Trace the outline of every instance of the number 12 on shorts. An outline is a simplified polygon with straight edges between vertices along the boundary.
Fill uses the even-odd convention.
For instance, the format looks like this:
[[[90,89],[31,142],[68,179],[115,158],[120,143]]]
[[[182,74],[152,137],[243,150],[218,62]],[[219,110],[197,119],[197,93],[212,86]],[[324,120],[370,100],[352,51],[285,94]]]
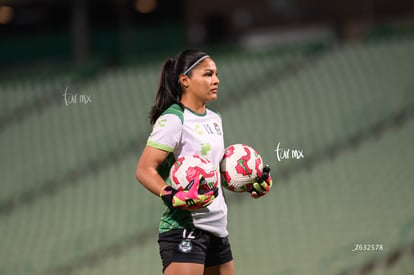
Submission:
[[[190,239],[195,239],[194,232],[194,228],[189,231],[186,229],[183,230],[183,239],[187,239],[192,240]]]

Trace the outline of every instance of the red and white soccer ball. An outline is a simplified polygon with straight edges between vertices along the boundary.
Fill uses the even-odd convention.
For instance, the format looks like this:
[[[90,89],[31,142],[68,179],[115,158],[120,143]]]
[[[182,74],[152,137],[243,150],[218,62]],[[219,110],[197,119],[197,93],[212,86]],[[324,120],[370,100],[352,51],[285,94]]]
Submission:
[[[197,155],[191,155],[187,156],[183,156],[178,158],[171,168],[169,174],[169,180],[172,187],[178,190],[184,190],[191,181],[196,178],[198,172],[205,178],[205,183],[199,185],[199,191],[208,191],[212,189],[218,185],[218,172],[215,168],[213,164],[207,159],[201,156]]]
[[[263,162],[261,157],[254,148],[244,144],[236,144],[226,147],[223,158],[220,164],[220,172],[223,186],[228,189],[235,192],[243,192],[251,189],[254,182],[257,176],[261,176],[263,168]]]

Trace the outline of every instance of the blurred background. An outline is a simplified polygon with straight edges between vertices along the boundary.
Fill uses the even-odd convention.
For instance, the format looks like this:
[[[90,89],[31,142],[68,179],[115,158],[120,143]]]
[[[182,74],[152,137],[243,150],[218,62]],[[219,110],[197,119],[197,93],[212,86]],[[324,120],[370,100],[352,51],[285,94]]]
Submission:
[[[212,1],[116,0],[0,0],[0,162],[1,172],[0,213],[0,275],[50,274],[161,274],[161,262],[158,254],[157,231],[163,204],[135,180],[136,165],[151,129],[148,115],[154,100],[163,61],[184,48],[199,48],[209,53],[217,63],[220,78],[219,99],[208,106],[220,112],[223,118],[225,144],[246,143],[256,148],[271,167],[275,185],[267,196],[259,200],[252,200],[248,194],[226,192],[229,208],[229,230],[237,274],[294,275],[414,274],[414,144],[414,2],[406,0],[351,0],[347,1],[303,0]],[[295,157],[294,150],[303,152],[303,157]]]

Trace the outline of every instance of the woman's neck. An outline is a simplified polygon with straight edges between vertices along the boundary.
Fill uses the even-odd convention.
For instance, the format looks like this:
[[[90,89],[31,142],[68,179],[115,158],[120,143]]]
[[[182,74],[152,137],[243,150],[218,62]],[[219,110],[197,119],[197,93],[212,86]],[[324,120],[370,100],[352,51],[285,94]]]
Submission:
[[[203,102],[194,100],[190,100],[186,97],[183,97],[181,100],[181,104],[182,104],[187,108],[196,113],[200,114],[204,114],[206,111],[206,104]]]

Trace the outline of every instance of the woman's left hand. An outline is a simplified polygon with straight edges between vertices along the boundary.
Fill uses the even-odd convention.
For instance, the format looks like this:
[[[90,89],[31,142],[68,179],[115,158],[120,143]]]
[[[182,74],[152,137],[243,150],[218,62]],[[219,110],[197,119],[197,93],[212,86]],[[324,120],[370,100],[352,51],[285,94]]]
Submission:
[[[252,188],[247,192],[250,192],[251,196],[256,199],[261,197],[267,194],[271,188],[273,183],[270,174],[270,168],[267,164],[263,169],[261,176],[257,176],[255,183],[254,181]]]

